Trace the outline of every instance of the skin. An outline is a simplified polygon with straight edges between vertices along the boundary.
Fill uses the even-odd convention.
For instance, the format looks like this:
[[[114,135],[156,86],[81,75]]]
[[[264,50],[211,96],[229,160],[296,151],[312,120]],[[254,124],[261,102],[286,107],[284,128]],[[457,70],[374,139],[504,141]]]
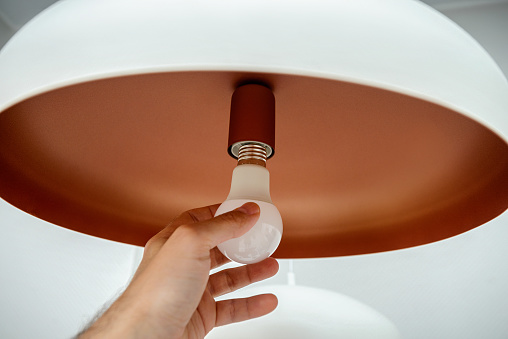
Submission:
[[[215,327],[246,320],[268,314],[277,307],[277,298],[271,294],[260,295],[242,299],[225,300],[216,302],[214,298],[275,275],[279,269],[276,259],[269,258],[259,263],[223,270],[211,275],[209,271],[230,261],[215,247],[220,243],[246,233],[255,223],[259,217],[259,207],[253,203],[247,203],[238,209],[214,218],[214,214],[219,205],[215,205],[187,211],[174,220],[146,244],[142,260],[130,284],[125,291],[99,319],[87,330],[79,336],[80,339],[91,338],[182,338],[189,339],[202,338]]]

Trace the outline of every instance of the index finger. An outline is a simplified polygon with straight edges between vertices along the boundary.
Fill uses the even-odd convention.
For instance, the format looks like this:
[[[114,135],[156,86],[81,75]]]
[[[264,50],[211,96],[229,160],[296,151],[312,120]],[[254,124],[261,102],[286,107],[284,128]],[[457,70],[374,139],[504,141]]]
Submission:
[[[168,230],[161,235],[165,238],[168,239],[177,227],[186,224],[190,224],[208,220],[212,219],[220,205],[221,204],[215,204],[207,206],[190,210],[183,213],[172,221],[170,225],[167,226]],[[211,263],[210,270],[221,266],[231,261],[221,253],[217,248],[213,248],[210,253]]]
[[[190,242],[185,245],[194,247],[195,251],[187,251],[187,253],[192,253],[196,256],[205,256],[204,251],[209,251],[213,249],[219,244],[229,239],[241,236],[254,226],[260,215],[260,210],[258,205],[252,202],[247,202],[239,208],[202,222],[186,225],[179,226],[177,238],[180,240],[175,239],[176,234],[168,240],[176,246],[177,241],[179,246],[183,246],[182,238]],[[209,257],[209,252],[205,254]]]
[[[167,226],[152,237],[152,242],[156,239],[162,239],[167,240],[179,226],[184,225],[188,225],[203,221],[205,221],[213,218],[220,204],[216,204],[207,206],[193,209],[185,212],[181,214],[170,222]]]
[[[211,219],[214,217],[217,210],[221,204],[216,204],[189,210],[183,213],[178,217],[171,222],[174,224],[178,224],[178,226],[185,224],[198,223],[196,222],[205,221]]]

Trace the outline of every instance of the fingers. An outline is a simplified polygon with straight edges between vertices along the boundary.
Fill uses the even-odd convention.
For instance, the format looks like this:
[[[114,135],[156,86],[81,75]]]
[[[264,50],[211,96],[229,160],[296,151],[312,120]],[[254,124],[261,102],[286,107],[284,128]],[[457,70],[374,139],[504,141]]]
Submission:
[[[220,243],[234,237],[240,236],[253,226],[259,215],[259,207],[254,203],[248,203],[235,210],[214,218],[214,215],[219,205],[213,205],[188,211],[179,216],[166,227],[148,241],[145,247],[145,257],[153,257],[173,234],[177,229],[194,235],[199,234],[201,239],[207,242],[211,250]],[[215,268],[228,261],[219,251],[212,254],[212,263],[211,268]]]
[[[178,227],[185,224],[188,225],[213,218],[220,204],[211,205],[190,210],[183,213],[173,220],[163,229],[151,238],[146,244],[144,250],[143,258],[133,278],[140,274],[146,267],[153,257],[159,252],[162,247]],[[230,260],[224,257],[220,251],[216,250],[217,253],[212,255],[212,268],[219,267]]]
[[[170,222],[166,227],[153,237],[158,237],[169,238],[176,228],[180,226],[185,224],[189,225],[194,223],[208,220],[213,218],[220,204],[212,205],[194,209],[185,212],[181,214]]]
[[[265,315],[273,311],[277,306],[278,302],[276,296],[272,294],[264,294],[246,298],[220,301],[216,303],[216,322],[215,326],[221,326],[251,319]]]
[[[221,243],[232,238],[239,237],[248,231],[256,222],[259,217],[260,211],[258,204],[249,202],[234,210],[211,219],[190,225],[185,225],[178,228],[178,232],[186,234],[186,238],[190,239],[193,243],[205,248],[209,251]]]
[[[211,261],[210,270],[217,268],[231,261],[227,258],[227,257],[223,255],[217,247],[216,247],[210,251],[210,255]]]
[[[272,258],[268,258],[258,263],[247,265],[221,271],[210,276],[208,284],[209,292],[214,298],[233,291],[259,281],[272,277],[278,272],[279,266],[277,261]]]
[[[175,229],[182,225],[188,225],[199,222],[208,220],[213,218],[220,204],[211,205],[203,207],[190,210],[183,213],[173,220],[162,230],[152,238],[163,238],[167,240],[171,235]]]
[[[212,205],[203,207],[190,210],[183,213],[173,220],[163,229],[155,235],[149,240],[145,246],[145,256],[151,257],[157,253],[167,240],[174,232],[178,227],[185,224],[188,225],[198,222],[208,220],[214,217],[216,211],[221,204]]]
[[[205,221],[213,218],[220,204],[212,205],[200,208],[193,209],[185,212],[177,218],[176,223],[180,225],[198,222]]]
[[[259,216],[259,207],[253,203],[248,203],[233,211],[214,218],[214,214],[219,206],[218,204],[192,210],[185,212],[174,220],[165,228],[149,240],[145,247],[142,261],[134,277],[138,276],[148,265],[168,241],[173,242],[170,247],[185,248],[185,252],[199,258],[206,258],[210,261],[209,269],[216,268],[229,261],[218,249],[214,248],[220,243],[236,236],[240,236],[253,226]],[[179,235],[175,237],[174,233],[178,230]]]

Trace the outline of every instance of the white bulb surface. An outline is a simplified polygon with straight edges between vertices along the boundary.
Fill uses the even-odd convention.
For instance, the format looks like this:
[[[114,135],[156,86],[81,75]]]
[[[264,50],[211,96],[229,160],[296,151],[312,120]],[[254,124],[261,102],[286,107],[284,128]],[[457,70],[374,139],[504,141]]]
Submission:
[[[260,208],[260,217],[254,226],[246,233],[240,237],[231,239],[218,245],[219,250],[228,258],[239,263],[248,264],[259,262],[269,257],[276,249],[281,241],[282,233],[282,218],[277,208],[272,204],[267,202],[249,199],[233,199],[227,200],[221,204],[215,215],[216,216],[226,213],[235,209],[248,202],[255,202]]]

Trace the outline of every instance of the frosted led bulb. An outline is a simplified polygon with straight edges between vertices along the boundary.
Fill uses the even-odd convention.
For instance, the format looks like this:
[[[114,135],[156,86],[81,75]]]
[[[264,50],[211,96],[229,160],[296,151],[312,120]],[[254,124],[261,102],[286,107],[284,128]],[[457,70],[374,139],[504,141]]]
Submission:
[[[260,208],[260,217],[254,226],[246,233],[240,237],[231,239],[218,245],[219,250],[227,257],[232,260],[241,263],[247,264],[259,262],[269,257],[277,248],[281,240],[283,228],[282,223],[282,219],[278,210],[273,204],[270,197],[269,186],[269,173],[267,169],[260,164],[249,163],[243,164],[241,158],[239,158],[239,165],[234,169],[232,178],[231,189],[227,199],[220,206],[215,215],[217,216],[235,209],[248,202],[255,202]]]

